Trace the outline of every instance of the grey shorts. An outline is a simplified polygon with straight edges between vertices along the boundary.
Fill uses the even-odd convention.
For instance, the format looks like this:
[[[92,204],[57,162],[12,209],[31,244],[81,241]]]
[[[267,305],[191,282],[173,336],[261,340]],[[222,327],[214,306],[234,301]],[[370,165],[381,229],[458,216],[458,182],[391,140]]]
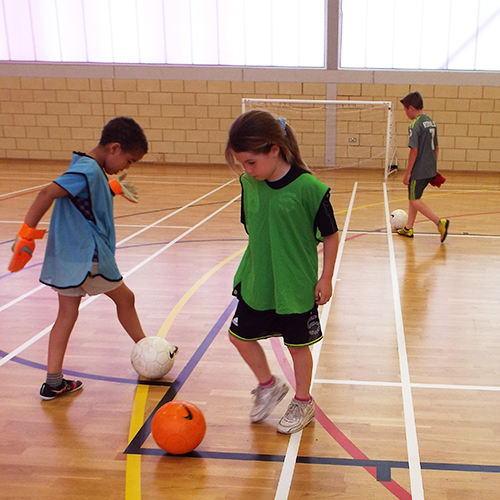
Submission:
[[[422,197],[424,190],[432,179],[433,178],[427,178],[425,179],[411,180],[408,186],[409,200],[418,200]]]

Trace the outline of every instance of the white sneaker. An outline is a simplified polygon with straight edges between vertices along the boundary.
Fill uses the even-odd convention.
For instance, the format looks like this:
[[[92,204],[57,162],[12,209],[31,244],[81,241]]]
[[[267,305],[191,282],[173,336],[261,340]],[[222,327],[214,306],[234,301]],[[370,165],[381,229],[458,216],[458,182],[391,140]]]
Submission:
[[[278,423],[277,430],[278,432],[286,434],[292,434],[301,430],[309,424],[313,419],[315,415],[314,401],[311,397],[311,402],[306,402],[298,401],[294,398],[293,398],[285,414]]]
[[[273,410],[285,396],[289,389],[287,385],[277,377],[274,377],[274,384],[261,389],[260,385],[251,391],[254,398],[254,404],[250,414],[251,422],[256,423],[263,421]]]

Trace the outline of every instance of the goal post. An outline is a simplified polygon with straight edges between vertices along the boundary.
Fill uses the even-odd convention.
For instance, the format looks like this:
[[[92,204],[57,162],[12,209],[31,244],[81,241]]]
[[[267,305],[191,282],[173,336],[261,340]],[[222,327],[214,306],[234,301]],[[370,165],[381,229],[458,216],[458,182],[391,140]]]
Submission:
[[[285,118],[295,131],[303,158],[310,168],[315,169],[327,168],[332,169],[350,168],[355,169],[377,169],[384,172],[384,179],[397,170],[397,152],[393,106],[391,101],[310,100],[288,99],[268,99],[242,98],[242,112],[254,109],[267,110],[277,118]]]

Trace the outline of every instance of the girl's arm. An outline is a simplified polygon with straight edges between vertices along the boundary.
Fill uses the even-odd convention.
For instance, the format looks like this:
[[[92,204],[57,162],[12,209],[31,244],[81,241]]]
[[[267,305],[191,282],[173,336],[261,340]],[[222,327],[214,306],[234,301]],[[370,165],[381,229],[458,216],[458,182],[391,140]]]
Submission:
[[[332,295],[332,280],[339,242],[339,233],[338,232],[325,236],[323,240],[323,270],[320,278],[317,283],[315,290],[315,300],[317,305],[323,305],[328,302]]]

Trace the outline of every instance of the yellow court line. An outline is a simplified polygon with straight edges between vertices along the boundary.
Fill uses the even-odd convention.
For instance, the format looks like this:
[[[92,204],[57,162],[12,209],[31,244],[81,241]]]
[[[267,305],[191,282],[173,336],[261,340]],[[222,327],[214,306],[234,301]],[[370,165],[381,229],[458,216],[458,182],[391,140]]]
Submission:
[[[165,339],[167,333],[176,317],[189,299],[201,285],[217,271],[227,263],[244,251],[246,247],[244,247],[222,261],[209,271],[189,289],[174,307],[160,329],[157,335]]]
[[[426,195],[422,198],[427,198],[445,196],[449,196],[453,194],[468,193],[468,191],[462,190],[458,190],[460,191],[446,192]],[[362,206],[354,207],[353,210],[359,210],[373,207],[375,206],[384,205],[384,201],[365,205]],[[400,199],[393,200],[389,200],[389,204],[393,203],[406,202],[408,201],[408,197]],[[346,213],[347,209],[346,210],[336,211],[335,214],[339,214]],[[488,190],[479,190],[482,191],[490,191]],[[473,192],[478,192],[477,190]]]
[[[192,286],[177,303],[166,318],[157,335],[163,338],[165,338],[174,321],[191,296],[200,288],[203,283],[222,267],[245,250],[244,247],[218,264],[209,271]],[[141,455],[127,454],[126,477],[126,487],[125,496],[126,500],[141,500]],[[148,385],[138,385],[136,392],[132,413],[129,435],[129,443],[143,425],[145,408],[149,389]],[[384,204],[384,202],[371,204],[353,208],[353,210],[358,210]],[[426,196],[427,197],[448,195],[453,193],[439,193]],[[394,203],[408,200],[406,198],[398,200],[393,200],[389,203]],[[336,214],[347,212],[347,210],[336,212]]]
[[[137,455],[127,454],[125,500],[133,500],[141,498],[141,456]],[[149,390],[149,386],[145,385],[137,385],[129,432],[129,443],[140,429],[143,424],[143,419]]]
[[[176,304],[161,327],[157,335],[163,338],[165,338],[173,322],[189,299],[209,278],[223,266],[242,253],[246,247],[244,247],[228,257],[215,266],[198,280],[184,295]],[[128,454],[126,464],[125,500],[141,500],[141,454]],[[136,391],[134,403],[131,418],[128,441],[130,442],[135,436],[142,426],[144,421],[144,415],[149,387],[148,385],[138,385]]]

